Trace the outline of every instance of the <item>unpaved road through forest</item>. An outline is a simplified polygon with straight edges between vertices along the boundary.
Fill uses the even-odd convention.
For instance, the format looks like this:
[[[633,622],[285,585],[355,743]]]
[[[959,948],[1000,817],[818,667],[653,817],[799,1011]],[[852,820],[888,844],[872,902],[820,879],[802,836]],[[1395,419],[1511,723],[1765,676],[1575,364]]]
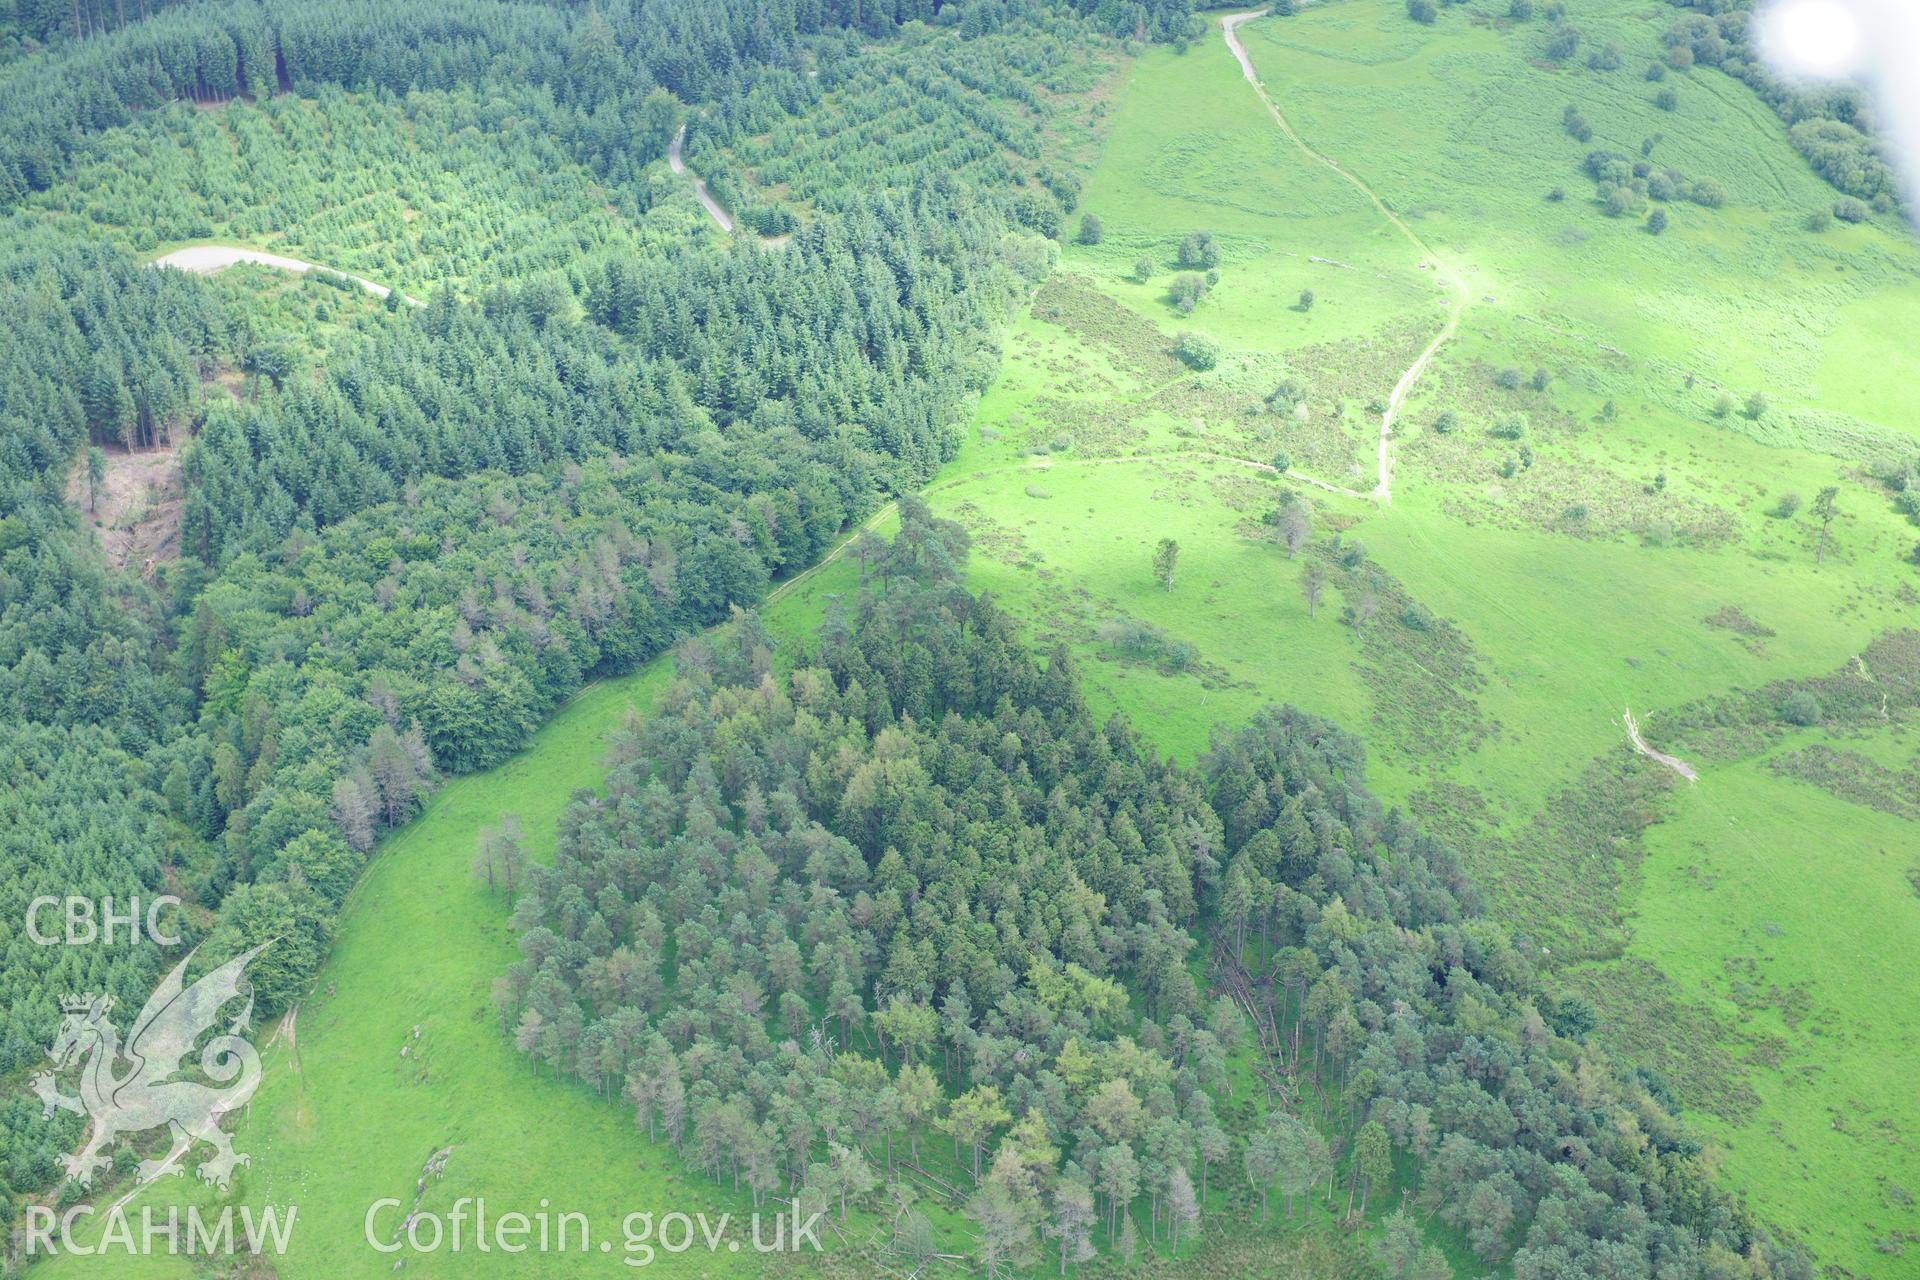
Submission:
[[[696,175],[689,175],[682,158],[682,147],[686,129],[683,123],[670,142],[667,158],[671,171],[676,174],[686,174],[691,177],[695,193],[700,202],[722,230],[731,234],[734,230],[733,220],[711,196],[703,180]]]
[[[332,272],[358,284],[369,292],[383,298],[389,294],[390,288],[361,277],[295,258],[239,246],[210,244],[185,247],[160,256],[151,264],[201,274],[210,274],[239,263],[252,263],[300,274],[317,269]],[[402,294],[401,299],[410,305],[423,305],[418,299]]]

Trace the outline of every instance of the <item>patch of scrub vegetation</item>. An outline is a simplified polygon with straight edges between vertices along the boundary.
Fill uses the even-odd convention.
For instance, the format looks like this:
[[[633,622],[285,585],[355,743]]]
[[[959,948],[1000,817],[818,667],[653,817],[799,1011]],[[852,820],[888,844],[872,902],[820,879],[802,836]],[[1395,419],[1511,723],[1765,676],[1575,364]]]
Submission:
[[[1640,837],[1660,817],[1662,799],[1674,783],[1669,773],[1648,767],[1624,750],[1613,750],[1590,761],[1575,779],[1555,792],[1521,823],[1501,831],[1497,814],[1476,789],[1441,782],[1413,794],[1409,806],[1459,846],[1497,913],[1515,926],[1542,962],[1559,968],[1619,955],[1631,936],[1622,914],[1621,897],[1644,856]]]
[[[1895,771],[1858,752],[1815,743],[1795,751],[1773,757],[1768,764],[1776,773],[1802,781],[1848,802],[1913,820],[1920,819],[1920,764],[1910,761],[1904,769]]]
[[[1100,624],[1096,633],[1097,639],[1113,653],[1123,659],[1147,663],[1164,672],[1176,673],[1192,669],[1199,661],[1198,652],[1188,642],[1170,637],[1164,630],[1144,621],[1122,615]]]
[[[1883,633],[1844,666],[1826,675],[1774,681],[1752,690],[1740,690],[1661,713],[1649,730],[1651,738],[1709,759],[1731,761],[1758,754],[1800,729],[1818,726],[1833,730],[1882,727],[1904,720],[1920,707],[1920,631],[1905,629]]]
[[[1426,772],[1440,771],[1474,750],[1495,729],[1482,716],[1474,694],[1486,685],[1486,677],[1470,640],[1459,628],[1418,601],[1398,580],[1370,558],[1362,542],[1336,535],[1313,547],[1307,571],[1334,587],[1342,600],[1341,620],[1354,634],[1358,654],[1354,664],[1372,694],[1372,723],[1385,739],[1378,746],[1410,769]],[[1303,593],[1311,593],[1311,577],[1303,585]]]
[[[1418,339],[1408,331],[1397,344],[1356,340],[1279,355],[1263,351],[1222,350],[1200,331],[1189,331],[1184,341],[1208,356],[1203,368],[1178,355],[1182,342],[1075,273],[1062,271],[1039,290],[1030,315],[1017,326],[1008,345],[1047,376],[1007,423],[1029,449],[1039,450],[1064,436],[1072,441],[1076,454],[1093,460],[1160,452],[1194,454],[1210,452],[1267,468],[1283,452],[1291,469],[1341,485],[1357,483],[1368,461],[1373,431],[1352,393],[1384,377],[1390,383],[1394,359],[1418,351]],[[1291,371],[1319,371],[1328,379],[1325,393]],[[1279,388],[1293,388],[1283,409],[1279,408]]]
[[[1753,639],[1762,639],[1776,635],[1775,631],[1750,616],[1736,604],[1723,606],[1704,619],[1706,625],[1724,630]]]
[[[1740,1035],[1722,1015],[1720,1004],[1697,993],[1682,994],[1671,975],[1650,961],[1634,955],[1610,963],[1573,967],[1565,973],[1569,988],[1593,1010],[1599,1034],[1639,1068],[1679,1110],[1709,1118],[1707,1124],[1725,1127],[1750,1123],[1764,1105],[1756,1084],[1751,1057],[1756,1041]]]
[[[1564,408],[1556,375],[1543,365],[1524,377],[1513,362],[1496,367],[1483,357],[1462,354],[1438,360],[1419,396],[1421,427],[1402,452],[1419,483],[1445,485],[1442,508],[1464,521],[1503,524],[1585,538],[1635,537],[1650,543],[1711,547],[1736,537],[1738,518],[1711,495],[1683,490],[1664,471],[1635,475],[1608,453],[1605,438],[1620,427],[1618,405],[1584,419]],[[1563,362],[1567,353],[1535,338],[1508,350],[1506,359],[1535,358]],[[1615,375],[1627,362],[1602,354],[1594,362]],[[1488,344],[1470,339],[1464,345],[1471,350]]]
[[[1036,293],[1030,310],[1035,319],[1070,333],[1080,342],[1104,354],[1113,367],[1145,386],[1158,385],[1180,377],[1186,370],[1172,354],[1172,346],[1158,326],[1097,290],[1083,277],[1067,271],[1053,274]]]

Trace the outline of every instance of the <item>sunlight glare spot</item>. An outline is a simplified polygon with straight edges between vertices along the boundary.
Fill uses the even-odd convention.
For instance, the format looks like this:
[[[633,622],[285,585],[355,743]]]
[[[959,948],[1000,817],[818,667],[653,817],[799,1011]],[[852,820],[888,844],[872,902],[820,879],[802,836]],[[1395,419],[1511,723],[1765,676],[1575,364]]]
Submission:
[[[1859,13],[1844,0],[1780,0],[1765,12],[1761,32],[1766,49],[1775,64],[1789,73],[1824,80],[1846,78],[1864,69],[1865,38]]]

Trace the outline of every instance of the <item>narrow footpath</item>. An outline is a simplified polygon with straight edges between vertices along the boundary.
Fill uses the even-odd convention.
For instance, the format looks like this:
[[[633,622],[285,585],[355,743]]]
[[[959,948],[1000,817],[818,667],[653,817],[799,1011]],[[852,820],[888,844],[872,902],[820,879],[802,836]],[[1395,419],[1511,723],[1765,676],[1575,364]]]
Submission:
[[[1237,27],[1268,12],[1262,9],[1222,16],[1220,21],[1223,37],[1247,81],[1285,135],[1308,157],[1326,166],[1364,195],[1380,214],[1420,253],[1422,269],[1430,264],[1454,299],[1441,330],[1396,383],[1381,419],[1377,449],[1377,483],[1371,495],[1384,504],[1391,503],[1392,457],[1391,441],[1393,426],[1406,400],[1440,347],[1455,333],[1470,296],[1467,284],[1360,178],[1305,142],[1268,94],[1237,34]]]

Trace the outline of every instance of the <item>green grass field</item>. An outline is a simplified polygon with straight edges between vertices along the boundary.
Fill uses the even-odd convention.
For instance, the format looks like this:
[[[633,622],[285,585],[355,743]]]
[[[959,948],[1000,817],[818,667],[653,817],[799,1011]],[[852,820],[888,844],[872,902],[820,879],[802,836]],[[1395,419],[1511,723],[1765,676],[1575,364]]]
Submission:
[[[1633,908],[1640,955],[1669,975],[1678,1000],[1702,1003],[1735,1032],[1758,1100],[1748,1121],[1737,1125],[1709,1118],[1704,1127],[1729,1145],[1728,1173],[1822,1253],[1855,1258],[1866,1274],[1896,1275],[1898,1263],[1863,1256],[1861,1245],[1914,1230],[1911,1206],[1901,1195],[1914,1189],[1912,1080],[1920,1065],[1920,1010],[1902,996],[1909,961],[1920,944],[1911,871],[1916,862],[1913,820],[1855,804],[1769,768],[1776,754],[1710,772],[1649,835],[1645,882]],[[1917,744],[1910,733],[1879,735],[1880,744],[1912,760]],[[1859,752],[1862,743],[1846,739],[1835,746]]]
[[[1916,307],[1913,244],[1890,223],[1805,233],[1800,220],[1835,196],[1791,150],[1781,123],[1748,89],[1716,71],[1701,68],[1652,84],[1641,75],[1673,13],[1614,1],[1582,5],[1574,18],[1585,34],[1584,49],[1615,40],[1625,52],[1619,71],[1594,73],[1572,59],[1563,70],[1531,65],[1544,39],[1543,25],[1486,20],[1477,9],[1454,10],[1431,32],[1407,21],[1401,5],[1357,0],[1245,26],[1243,38],[1266,84],[1315,147],[1341,158],[1417,225],[1423,237],[1472,275],[1493,309],[1543,319],[1625,350],[1642,362],[1689,368],[1744,395],[1758,389],[1780,400],[1900,426],[1903,362],[1884,360],[1890,335],[1910,330]],[[1729,197],[1721,210],[1672,201],[1668,233],[1648,236],[1637,218],[1602,217],[1581,163],[1589,149],[1607,149],[1637,159],[1650,139],[1650,163],[1721,183]],[[1592,140],[1578,142],[1560,124],[1570,104],[1591,123]],[[1663,112],[1652,101],[1660,87],[1676,91],[1677,110]],[[1565,189],[1564,202],[1545,199],[1555,186]]]

